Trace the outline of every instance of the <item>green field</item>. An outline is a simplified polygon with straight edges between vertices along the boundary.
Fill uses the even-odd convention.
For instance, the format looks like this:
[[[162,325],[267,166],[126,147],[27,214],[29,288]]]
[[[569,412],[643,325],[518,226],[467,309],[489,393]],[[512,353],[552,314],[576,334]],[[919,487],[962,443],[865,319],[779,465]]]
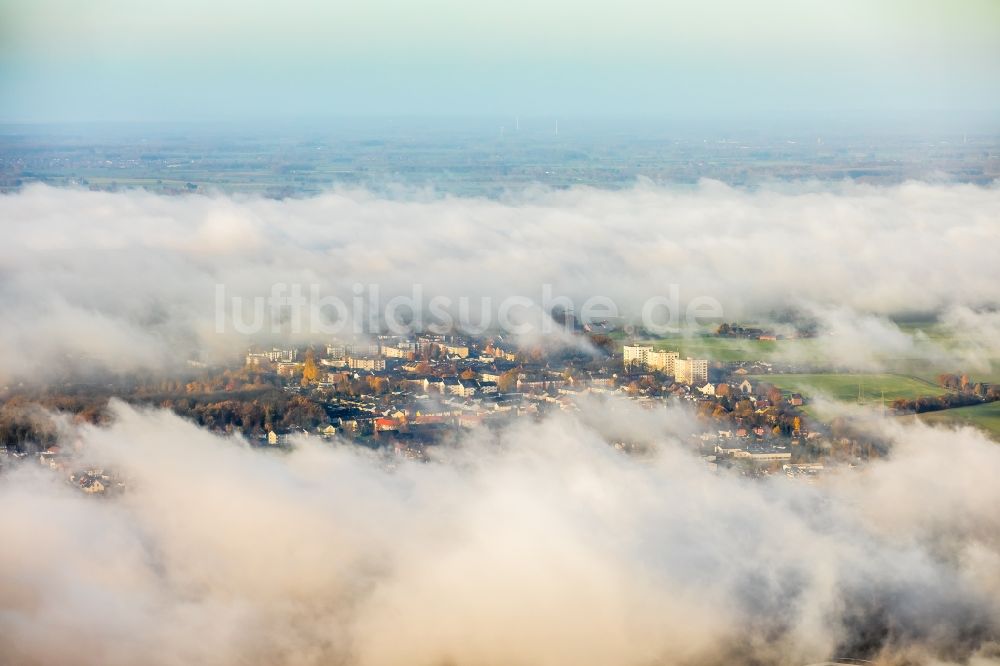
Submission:
[[[909,419],[916,418],[928,424],[951,426],[971,425],[986,431],[995,439],[1000,441],[1000,401],[985,404],[926,413],[918,415],[902,417]]]
[[[814,360],[817,352],[817,345],[815,339],[802,339],[769,341],[714,337],[676,337],[663,338],[643,344],[651,344],[657,349],[678,351],[681,357],[704,358],[716,361],[772,361],[791,358],[802,360]]]
[[[771,383],[785,391],[800,393],[807,397],[826,396],[839,401],[848,402],[857,401],[860,392],[866,402],[870,403],[881,402],[883,395],[887,404],[898,398],[916,398],[922,396],[934,396],[946,394],[947,390],[919,378],[893,374],[776,374],[754,376],[751,381]]]
[[[909,376],[935,385],[937,374],[968,372],[973,381],[1000,382],[1000,358],[983,358],[973,341],[951,336],[937,328],[914,328],[900,327],[902,332],[913,336],[913,344],[904,354],[874,353],[862,359],[855,359],[855,363],[876,367],[884,373]],[[677,351],[681,357],[704,358],[719,362],[754,361],[792,364],[823,368],[839,367],[844,364],[843,354],[830,338],[819,337],[769,341],[699,335],[685,337],[680,335],[636,342],[639,344],[651,344],[657,349]],[[968,357],[978,358],[979,367],[968,367]]]
[[[751,381],[771,383],[787,392],[797,392],[809,398],[824,396],[843,402],[857,402],[860,387],[866,404],[877,406],[881,404],[883,391],[887,407],[895,398],[911,399],[923,396],[935,396],[945,394],[947,390],[918,377],[882,373],[884,374],[780,374],[750,376]],[[1000,441],[1000,401],[986,404],[938,411],[900,417],[906,419],[918,419],[930,424],[950,426],[971,425],[986,431],[991,437]],[[807,407],[806,412],[814,415],[813,410]]]

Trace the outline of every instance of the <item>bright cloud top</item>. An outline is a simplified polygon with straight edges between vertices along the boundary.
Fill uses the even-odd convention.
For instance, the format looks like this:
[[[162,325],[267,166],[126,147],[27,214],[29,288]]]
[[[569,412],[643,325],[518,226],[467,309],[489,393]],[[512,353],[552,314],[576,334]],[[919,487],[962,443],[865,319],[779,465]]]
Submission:
[[[832,316],[838,326],[845,310],[862,317],[956,309],[966,313],[1000,307],[1000,189],[967,185],[911,183],[891,187],[786,185],[747,191],[707,181],[692,189],[660,188],[645,183],[621,192],[582,188],[560,191],[524,191],[499,200],[431,196],[417,191],[393,200],[349,189],[307,199],[274,200],[212,196],[164,197],[140,192],[100,193],[35,186],[0,198],[5,241],[0,250],[6,323],[0,335],[0,375],[35,372],[43,360],[66,355],[117,368],[160,367],[203,350],[216,358],[244,344],[216,332],[215,288],[222,284],[230,296],[265,297],[276,283],[312,285],[349,303],[356,285],[377,285],[382,298],[412,294],[416,284],[426,296],[490,298],[494,305],[513,294],[540,301],[543,285],[579,304],[594,295],[610,297],[623,316],[637,316],[648,298],[668,296],[675,284],[682,305],[704,295],[719,301],[728,320],[765,315],[795,306]],[[883,344],[895,349],[908,343],[882,330]]]
[[[22,663],[274,664],[647,664],[808,663],[832,656],[905,657],[921,663],[999,663],[992,639],[1000,629],[1000,490],[993,481],[1000,472],[1000,449],[972,430],[947,433],[922,426],[876,425],[896,447],[892,458],[855,471],[829,475],[817,486],[714,474],[677,444],[691,417],[679,409],[650,412],[625,404],[604,405],[600,422],[564,415],[511,427],[494,436],[474,431],[458,449],[439,450],[432,463],[398,462],[392,467],[367,450],[300,441],[292,453],[267,453],[209,433],[164,412],[137,412],[118,403],[114,426],[68,431],[85,457],[121,471],[130,481],[126,494],[102,500],[89,499],[34,465],[11,470],[0,485],[0,503],[18,509],[0,514],[0,653]],[[626,436],[654,447],[640,459],[618,452],[607,441]]]

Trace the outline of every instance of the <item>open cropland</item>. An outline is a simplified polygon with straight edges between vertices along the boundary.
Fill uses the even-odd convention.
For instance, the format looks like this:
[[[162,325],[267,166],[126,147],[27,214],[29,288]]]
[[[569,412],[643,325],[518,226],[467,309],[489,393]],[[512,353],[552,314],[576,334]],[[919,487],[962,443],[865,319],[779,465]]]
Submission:
[[[859,388],[864,401],[870,405],[880,405],[883,395],[888,406],[896,398],[915,398],[923,396],[935,396],[945,394],[947,390],[920,377],[882,373],[878,374],[780,374],[751,376],[751,381],[772,383],[784,391],[800,393],[807,397],[825,396],[843,402],[854,402],[858,400]],[[971,425],[986,431],[993,438],[1000,441],[1000,402],[984,404],[899,417],[905,419],[918,419],[929,424],[950,426]],[[814,414],[813,410],[807,407],[807,413]]]
[[[984,404],[907,416],[901,418],[910,419],[918,419],[929,424],[951,426],[969,425],[977,427],[989,433],[992,437],[1000,442],[1000,402],[993,402]]]
[[[797,365],[807,367],[825,366],[836,367],[844,364],[835,342],[823,337],[767,340],[732,338],[701,335],[685,337],[666,337],[640,343],[653,345],[657,349],[678,351],[681,357],[704,358],[721,362],[759,361]],[[931,364],[926,357],[915,358],[882,356],[872,360],[892,372],[918,376],[928,375],[923,378],[933,381],[935,373],[928,370],[938,368],[938,358]],[[941,369],[935,372],[954,372],[953,364],[941,359]]]
[[[771,383],[785,391],[799,393],[808,397],[824,396],[843,402],[857,401],[860,394],[866,403],[881,402],[883,395],[887,404],[898,398],[910,399],[925,396],[935,396],[945,394],[948,390],[918,377],[885,373],[877,374],[862,374],[832,373],[830,374],[778,374],[753,376],[750,381]]]
[[[940,373],[968,373],[974,382],[1000,383],[1000,358],[988,357],[989,350],[982,347],[981,341],[934,321],[896,323],[901,338],[910,342],[889,348],[865,350],[862,356],[858,356],[856,350],[865,348],[864,340],[841,340],[831,336],[769,340],[718,337],[703,331],[689,335],[670,335],[654,339],[638,340],[636,344],[649,344],[656,348],[677,351],[683,357],[702,358],[723,362],[749,362],[758,361],[795,366],[804,371],[830,370],[848,368],[876,370],[885,373],[909,376],[935,384]]]
[[[788,357],[806,359],[815,358],[817,350],[816,339],[768,340],[756,340],[707,336],[678,337],[661,338],[653,341],[646,341],[638,344],[651,344],[657,349],[678,351],[681,357],[704,358],[716,361],[766,361],[771,362]]]

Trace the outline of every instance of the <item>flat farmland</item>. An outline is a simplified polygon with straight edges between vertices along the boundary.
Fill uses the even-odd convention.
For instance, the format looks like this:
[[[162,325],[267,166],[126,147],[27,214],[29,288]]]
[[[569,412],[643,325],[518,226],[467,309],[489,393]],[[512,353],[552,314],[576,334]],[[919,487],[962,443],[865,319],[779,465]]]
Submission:
[[[693,337],[671,337],[638,343],[642,344],[652,344],[656,349],[678,351],[681,357],[704,358],[716,361],[765,361],[772,362],[780,360],[797,359],[816,362],[819,348],[815,339],[763,340],[703,336]]]
[[[1000,441],[1000,401],[984,404],[906,416],[901,418],[912,419],[916,418],[928,424],[950,426],[961,426],[970,425],[984,430],[993,438]]]
[[[936,396],[946,394],[947,390],[932,383],[916,377],[884,373],[878,374],[857,374],[838,373],[834,374],[778,374],[753,376],[751,381],[771,383],[788,392],[796,392],[808,397],[826,396],[839,401],[847,402],[856,401],[860,392],[866,402],[880,401],[884,397],[887,403],[898,398],[910,399],[925,396]]]

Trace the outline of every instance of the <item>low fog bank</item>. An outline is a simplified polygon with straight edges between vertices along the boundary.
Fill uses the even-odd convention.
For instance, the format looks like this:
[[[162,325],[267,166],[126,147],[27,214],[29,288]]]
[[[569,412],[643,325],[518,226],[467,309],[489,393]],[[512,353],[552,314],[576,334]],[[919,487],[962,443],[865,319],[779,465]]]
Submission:
[[[498,200],[433,196],[419,191],[392,200],[359,190],[343,190],[308,199],[270,200],[219,195],[168,197],[141,192],[104,193],[36,186],[0,198],[5,243],[0,247],[0,301],[5,305],[5,323],[0,332],[0,378],[36,377],[61,367],[167,370],[195,357],[211,361],[235,358],[250,340],[319,341],[331,336],[283,321],[247,336],[225,319],[220,333],[216,289],[223,288],[226,302],[268,297],[275,285],[299,285],[350,304],[360,289],[368,299],[375,285],[381,306],[394,296],[412,296],[418,284],[424,305],[433,296],[449,298],[452,311],[462,296],[471,299],[471,321],[477,322],[485,298],[494,312],[505,297],[522,296],[540,305],[544,286],[580,307],[590,296],[608,297],[624,317],[637,319],[650,298],[676,299],[680,311],[700,297],[715,300],[725,321],[763,319],[791,309],[815,315],[840,332],[830,354],[865,361],[854,346],[839,344],[860,331],[893,353],[914,344],[912,333],[896,334],[886,316],[910,313],[937,313],[965,328],[992,334],[960,352],[981,363],[983,354],[996,354],[1000,274],[1000,188],[914,182],[889,187],[805,184],[743,190],[707,180],[694,188],[664,188],[645,183],[621,192],[582,187],[559,191],[528,189]]]
[[[646,410],[615,401],[595,417],[561,414],[498,431],[472,430],[458,446],[438,449],[430,463],[390,459],[358,447],[299,439],[291,452],[264,451],[199,429],[165,411],[139,411],[115,402],[113,424],[105,428],[64,424],[64,446],[125,475],[129,488],[117,497],[90,498],[32,463],[5,471],[0,487],[0,614],[0,661],[16,663],[149,664],[526,664],[549,666],[628,664],[805,664],[835,656],[869,658],[885,664],[1000,664],[1000,616],[1000,448],[973,430],[948,431],[878,419],[869,424],[894,446],[892,457],[806,485],[783,478],[760,482],[711,471],[681,445],[692,416],[682,409]],[[608,445],[622,437],[652,446],[646,456],[626,455]]]

